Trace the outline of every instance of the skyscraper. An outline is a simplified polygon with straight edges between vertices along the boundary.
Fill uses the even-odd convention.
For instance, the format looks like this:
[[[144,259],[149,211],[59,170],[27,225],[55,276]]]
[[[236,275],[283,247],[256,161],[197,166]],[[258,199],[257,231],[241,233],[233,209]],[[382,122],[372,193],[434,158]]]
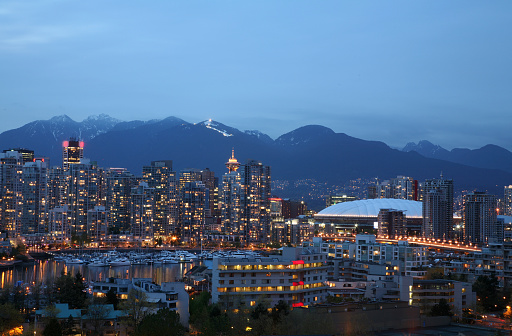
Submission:
[[[146,182],[140,182],[138,186],[132,188],[130,209],[131,217],[131,228],[134,239],[142,245],[150,245],[154,237],[154,229],[153,225],[154,221],[154,194],[155,190],[154,188],[150,188]]]
[[[78,140],[74,138],[70,138],[69,140],[63,142],[63,162],[62,166],[64,170],[67,170],[71,164],[78,164],[83,157],[84,142]]]
[[[155,236],[168,236],[176,233],[179,214],[178,209],[178,196],[176,174],[172,169],[172,160],[152,161],[150,166],[143,166],[143,176],[142,180],[147,183],[149,187],[155,189],[154,230]]]
[[[22,167],[23,161],[22,154],[15,151],[9,151],[0,154],[0,184],[1,188],[0,193],[1,205],[1,209],[0,213],[1,217],[0,225],[1,229],[6,232],[10,238],[18,237],[21,234],[22,228],[21,222],[22,218],[22,206],[23,202],[22,187]]]
[[[510,185],[504,187],[504,215],[508,216],[512,216],[512,185]]]
[[[245,243],[256,242],[267,242],[270,237],[270,208],[271,184],[270,167],[263,165],[260,161],[252,160],[248,160],[246,164],[241,167],[241,179],[243,194],[242,200],[243,216],[242,214],[241,228],[245,236]]]
[[[423,236],[430,238],[450,240],[453,239],[453,180],[447,180],[442,178],[426,180],[423,187]]]
[[[504,227],[497,221],[497,205],[498,201],[496,195],[490,195],[484,192],[476,192],[464,195],[464,209],[463,213],[465,241],[480,245],[486,244],[490,242],[494,242],[498,243],[503,242]]]
[[[26,162],[22,168],[22,196],[23,200],[22,205],[22,219],[21,223],[22,227],[21,232],[23,234],[42,234],[46,232],[47,209],[47,200],[48,194],[47,190],[48,182],[48,173],[47,164],[44,159],[34,159],[34,162]]]
[[[107,181],[106,194],[106,207],[109,218],[108,222],[110,231],[113,233],[118,233],[128,231],[130,228],[131,219],[130,214],[130,200],[132,189],[138,184],[135,176],[123,168],[111,168],[107,171],[106,183]]]
[[[180,224],[179,231],[182,241],[192,244],[199,244],[202,238],[205,228],[206,210],[209,205],[209,191],[201,181],[185,182],[180,191],[180,213],[179,220]]]

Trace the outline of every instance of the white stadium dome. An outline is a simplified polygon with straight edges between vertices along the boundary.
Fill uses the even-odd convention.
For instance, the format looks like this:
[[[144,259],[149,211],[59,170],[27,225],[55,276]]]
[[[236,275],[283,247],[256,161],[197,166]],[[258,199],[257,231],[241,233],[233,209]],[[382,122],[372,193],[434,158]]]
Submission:
[[[405,216],[408,218],[422,218],[422,202],[409,200],[397,199],[387,199],[373,199],[359,200],[339,203],[326,208],[315,215],[315,217],[339,217],[344,218],[362,217],[366,218],[377,217],[381,209],[392,209],[404,211]]]

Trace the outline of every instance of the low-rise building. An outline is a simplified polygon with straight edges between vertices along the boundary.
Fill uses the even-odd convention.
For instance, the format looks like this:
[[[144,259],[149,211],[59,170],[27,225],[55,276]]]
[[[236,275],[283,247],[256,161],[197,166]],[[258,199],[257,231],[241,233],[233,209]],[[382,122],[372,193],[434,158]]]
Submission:
[[[325,300],[327,287],[324,283],[327,279],[327,256],[313,249],[285,247],[281,256],[274,256],[263,258],[243,259],[213,258],[212,287],[212,302],[220,303],[227,309],[235,309],[241,306],[254,306],[259,301],[265,301],[272,306],[282,300],[294,308],[319,303]]]

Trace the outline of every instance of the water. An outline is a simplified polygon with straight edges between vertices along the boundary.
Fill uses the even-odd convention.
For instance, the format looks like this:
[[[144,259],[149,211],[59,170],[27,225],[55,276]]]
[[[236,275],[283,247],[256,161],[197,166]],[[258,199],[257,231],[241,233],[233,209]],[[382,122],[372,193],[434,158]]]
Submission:
[[[62,261],[47,260],[43,261],[36,261],[35,265],[19,266],[13,269],[5,270],[0,270],[0,288],[16,285],[20,281],[24,283],[43,282],[53,282],[63,272],[74,275],[79,271],[88,282],[95,281],[102,281],[111,277],[128,279],[135,278],[151,278],[155,283],[160,284],[163,282],[172,282],[182,278],[183,275],[195,265],[192,263],[168,264],[156,265],[137,265],[114,267],[88,267],[84,265],[75,264],[71,265],[67,265]]]

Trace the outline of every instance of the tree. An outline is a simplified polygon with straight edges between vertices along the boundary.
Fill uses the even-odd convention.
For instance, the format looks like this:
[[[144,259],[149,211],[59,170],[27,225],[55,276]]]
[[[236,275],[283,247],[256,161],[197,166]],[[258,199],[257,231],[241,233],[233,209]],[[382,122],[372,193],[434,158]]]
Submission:
[[[139,290],[133,288],[129,291],[127,299],[120,304],[120,308],[125,311],[128,317],[128,325],[135,329],[145,316],[149,314],[149,310],[152,307],[149,302],[146,293],[140,290]]]
[[[156,314],[150,314],[144,317],[139,324],[136,329],[134,336],[151,336],[174,335],[179,336],[185,334],[185,329],[182,324],[181,326],[179,314],[172,310],[168,308],[164,308],[159,310]]]
[[[0,304],[0,335],[4,335],[8,331],[16,327],[20,326],[23,319],[19,311],[15,308],[13,304],[8,303]]]
[[[61,322],[62,332],[63,335],[75,335],[76,333],[74,329],[74,323],[75,325],[74,319],[72,315],[70,315],[66,321]]]
[[[92,335],[101,336],[105,328],[105,321],[108,317],[110,315],[111,311],[110,307],[102,304],[95,303],[88,306],[87,313],[87,326],[90,331]]]
[[[473,285],[473,289],[476,293],[478,298],[478,302],[485,311],[491,311],[500,310],[504,309],[505,305],[505,301],[503,298],[503,294],[499,287],[499,282],[497,278],[493,275],[491,276],[481,275],[476,280]]]
[[[110,288],[108,292],[106,294],[106,301],[104,301],[108,304],[112,304],[114,307],[114,309],[117,309],[119,302],[119,300],[115,291],[113,288]]]
[[[62,336],[62,328],[60,324],[57,320],[56,318],[53,318],[48,321],[43,331],[43,336]]]
[[[54,286],[55,290],[55,299],[61,303],[68,303],[71,308],[84,308],[87,297],[87,295],[85,291],[86,287],[83,281],[82,275],[79,271],[74,277],[68,274],[62,273],[60,277],[56,279]]]
[[[446,300],[446,299],[442,298],[444,299],[440,299],[439,303],[435,304],[431,309],[430,314],[430,316],[453,316],[453,314],[451,310],[451,307]]]

